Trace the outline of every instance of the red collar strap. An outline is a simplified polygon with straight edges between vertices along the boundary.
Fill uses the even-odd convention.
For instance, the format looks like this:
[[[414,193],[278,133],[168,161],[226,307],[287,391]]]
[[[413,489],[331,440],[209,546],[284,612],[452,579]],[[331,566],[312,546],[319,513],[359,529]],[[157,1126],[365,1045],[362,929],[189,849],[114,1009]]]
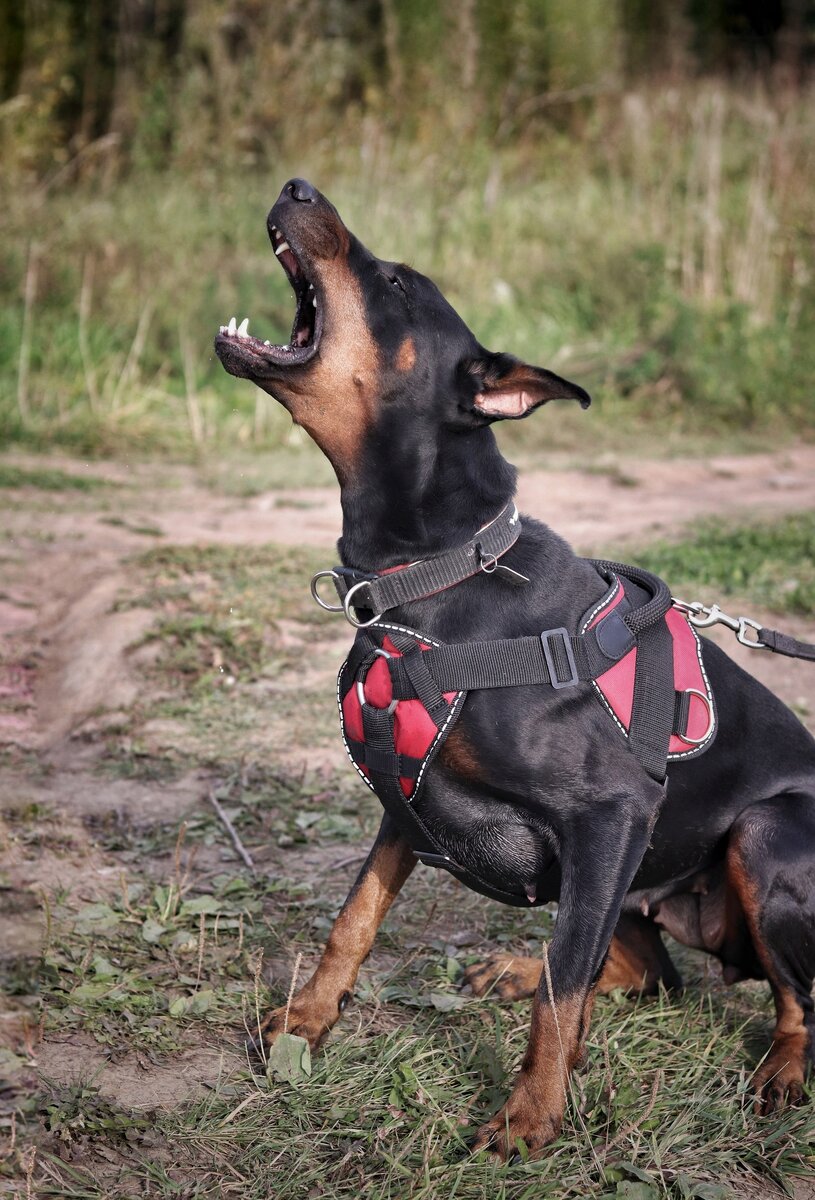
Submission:
[[[433,595],[479,573],[496,574],[508,582],[521,586],[529,582],[526,577],[499,562],[500,558],[516,543],[521,531],[521,524],[516,504],[511,500],[495,519],[476,533],[470,541],[443,554],[378,573],[368,573],[342,566],[317,572],[311,580],[312,595],[318,604],[329,611],[344,612],[350,623],[357,627],[364,627],[378,621],[384,613],[403,604]],[[324,577],[332,577],[340,601],[340,605],[331,605],[320,598],[317,590],[319,582]],[[363,620],[359,616],[360,611],[372,615]]]

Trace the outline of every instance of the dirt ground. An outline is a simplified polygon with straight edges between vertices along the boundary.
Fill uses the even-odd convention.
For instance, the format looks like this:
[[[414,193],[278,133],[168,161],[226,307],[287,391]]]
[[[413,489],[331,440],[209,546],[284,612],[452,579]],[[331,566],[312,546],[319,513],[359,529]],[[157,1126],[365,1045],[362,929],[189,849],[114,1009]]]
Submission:
[[[89,833],[94,822],[149,823],[182,819],[202,801],[203,775],[193,767],[168,781],[108,776],[98,771],[107,729],[143,703],[147,667],[157,647],[143,640],[157,616],[150,607],[117,606],[133,556],[154,545],[306,545],[325,549],[325,565],[332,564],[341,518],[336,487],[268,491],[242,499],[205,486],[195,469],[84,463],[58,459],[49,464],[72,474],[101,477],[121,487],[68,495],[23,488],[0,494],[0,899],[0,964],[36,958],[46,932],[47,910],[42,897],[73,890],[85,904],[104,899],[117,885],[121,863]],[[815,508],[815,447],[799,447],[776,454],[664,461],[616,458],[584,472],[566,460],[521,473],[519,507],[545,520],[585,553],[603,553],[664,536],[700,516],[731,518]],[[81,1029],[43,1042],[24,1002],[12,996],[0,1010],[0,1051],[23,1057],[51,1080],[93,1076],[102,1093],[136,1106],[170,1105],[198,1094],[234,1062],[236,1051],[205,1046],[189,1050],[169,1067],[133,1055],[113,1061]],[[742,649],[726,632],[719,639],[729,652],[790,703],[812,726],[815,713],[815,671],[810,666]],[[338,739],[306,749],[309,739],[293,727],[288,759],[340,767],[345,760]],[[339,623],[312,673],[328,689],[351,633]],[[48,812],[50,834],[20,836],[21,812]],[[354,844],[330,858],[312,856],[312,871],[363,852]],[[174,726],[149,731],[154,742],[174,739]],[[784,629],[807,637],[803,623],[785,618]],[[36,462],[18,456],[12,461],[24,467]],[[55,813],[61,837],[52,836]],[[815,1194],[803,1186],[799,1198]]]

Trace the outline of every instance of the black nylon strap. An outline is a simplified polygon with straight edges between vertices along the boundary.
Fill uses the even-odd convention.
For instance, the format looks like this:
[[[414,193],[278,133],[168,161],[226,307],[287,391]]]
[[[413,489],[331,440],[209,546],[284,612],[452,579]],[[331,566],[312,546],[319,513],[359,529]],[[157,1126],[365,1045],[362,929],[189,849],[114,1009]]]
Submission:
[[[366,766],[369,771],[391,775],[398,778],[416,779],[421,769],[423,759],[396,753],[392,750],[384,751],[370,746],[346,736],[346,743],[355,762],[360,766]]]
[[[690,694],[686,691],[677,691],[675,695],[674,714],[672,732],[682,738],[687,733],[690,710]]]
[[[806,643],[775,630],[762,628],[758,631],[757,638],[758,642],[774,652],[786,656],[809,661],[815,661],[815,644]]]
[[[611,667],[634,643],[632,638],[614,659],[599,649],[596,632],[593,628],[583,635],[573,636],[565,635],[559,630],[548,630],[537,636],[468,643],[447,644],[420,652],[422,663],[440,692],[465,691],[542,684],[566,686],[593,679]],[[417,693],[404,658],[388,661],[395,699],[414,698]],[[555,671],[554,681],[544,648],[545,637]],[[567,643],[576,669],[571,671]]]
[[[629,745],[641,765],[656,781],[663,782],[666,776],[668,748],[674,724],[675,708],[675,695],[673,683],[673,642],[669,628],[662,619],[639,632],[637,639],[637,658],[631,719],[629,727]]]
[[[353,609],[365,609],[380,615],[402,604],[431,595],[476,574],[484,563],[493,565],[517,540],[521,531],[521,522],[514,502],[510,502],[494,521],[481,530],[468,542],[448,552],[372,578],[368,574],[344,568],[335,572],[334,582],[340,601],[344,601],[352,587],[360,585],[352,598]]]

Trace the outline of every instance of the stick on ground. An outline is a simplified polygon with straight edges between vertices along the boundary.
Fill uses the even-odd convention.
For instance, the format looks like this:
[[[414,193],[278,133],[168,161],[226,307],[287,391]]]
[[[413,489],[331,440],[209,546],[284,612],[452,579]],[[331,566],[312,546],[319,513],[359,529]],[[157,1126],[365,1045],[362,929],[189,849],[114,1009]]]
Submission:
[[[242,842],[234,826],[215,795],[214,789],[209,789],[208,798],[219,818],[229,834],[235,848],[241,858],[252,874],[256,874],[256,868],[252,858]]]

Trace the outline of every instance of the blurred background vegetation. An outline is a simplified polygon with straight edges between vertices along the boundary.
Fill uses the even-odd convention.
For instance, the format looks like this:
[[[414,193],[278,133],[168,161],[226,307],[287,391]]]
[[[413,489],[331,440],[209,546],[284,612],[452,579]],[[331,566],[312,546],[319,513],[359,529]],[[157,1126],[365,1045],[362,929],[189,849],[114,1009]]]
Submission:
[[[329,195],[354,231],[381,256],[405,259],[435,278],[487,346],[511,351],[577,379],[594,393],[602,435],[616,441],[652,436],[668,448],[715,436],[745,446],[815,433],[815,103],[815,4],[807,0],[278,0],[4,0],[0,9],[0,435],[4,442],[94,454],[200,456],[229,447],[266,448],[298,438],[273,400],[225,375],[212,352],[212,334],[232,315],[249,317],[260,336],[286,341],[293,311],[286,283],[265,241],[264,216],[288,176],[304,174]],[[586,419],[564,411],[558,421],[523,423],[512,435],[532,447],[584,437]]]

